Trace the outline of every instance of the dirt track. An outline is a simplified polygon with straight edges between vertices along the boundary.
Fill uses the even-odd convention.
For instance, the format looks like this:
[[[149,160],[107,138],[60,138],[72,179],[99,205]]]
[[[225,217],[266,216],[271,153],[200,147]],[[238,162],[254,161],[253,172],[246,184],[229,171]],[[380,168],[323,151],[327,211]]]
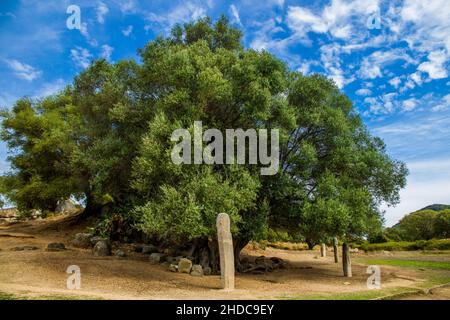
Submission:
[[[224,292],[219,289],[219,276],[194,277],[186,274],[171,273],[163,266],[150,264],[144,255],[128,252],[128,257],[121,259],[114,257],[94,257],[90,250],[77,249],[70,246],[70,241],[75,233],[83,230],[84,226],[70,226],[62,222],[64,218],[60,217],[44,221],[37,221],[9,226],[0,226],[0,291],[17,295],[36,296],[61,295],[67,296],[74,295],[89,298],[118,299],[273,299],[326,294],[366,291],[366,266],[353,264],[354,277],[350,279],[342,277],[341,264],[335,264],[332,257],[317,258],[317,252],[305,251],[290,251],[274,249],[258,250],[245,249],[244,253],[250,255],[276,256],[288,260],[290,264],[289,268],[262,275],[237,274],[235,291],[231,293]],[[413,270],[382,266],[383,288],[406,287],[413,287],[425,281]],[[81,290],[66,290],[66,280],[68,276],[65,271],[69,265],[78,265],[81,270]],[[45,252],[46,245],[51,242],[64,242],[68,250],[61,252]],[[11,251],[11,248],[24,245],[37,246],[38,250],[28,251]]]

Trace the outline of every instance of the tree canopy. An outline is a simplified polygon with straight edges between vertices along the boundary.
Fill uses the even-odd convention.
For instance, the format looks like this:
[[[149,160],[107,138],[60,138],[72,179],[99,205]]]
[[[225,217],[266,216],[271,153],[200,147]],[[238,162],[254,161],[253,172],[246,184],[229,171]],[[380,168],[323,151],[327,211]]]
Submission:
[[[22,210],[38,209],[53,210],[58,200],[73,196],[86,201],[86,212],[95,212],[107,206],[105,220],[115,215],[126,221],[129,228],[171,243],[195,242],[194,250],[198,256],[212,254],[216,214],[226,212],[230,215],[237,254],[248,241],[265,238],[270,227],[286,230],[300,236],[312,246],[335,236],[350,240],[365,235],[382,226],[382,215],[378,208],[380,203],[396,204],[407,173],[405,165],[389,157],[382,141],[369,133],[348,97],[343,94],[330,79],[318,74],[307,76],[289,69],[286,63],[267,52],[244,48],[241,44],[242,33],[229,25],[227,19],[223,17],[214,23],[208,18],[173,28],[171,36],[157,38],[138,51],[142,61],[125,60],[113,63],[102,60],[95,61],[75,78],[72,84],[58,94],[35,101],[24,99],[17,101],[12,110],[3,112],[2,138],[10,148],[11,171],[2,177],[2,192]],[[174,144],[169,137],[175,129],[186,128],[192,132],[194,121],[202,121],[204,129],[213,128],[223,131],[230,128],[278,129],[280,134],[280,168],[275,176],[261,176],[258,165],[219,164],[179,165],[172,163],[170,156]]]
[[[450,209],[446,209],[439,211],[426,209],[426,210],[423,209],[404,216],[398,223],[391,228],[387,228],[385,232],[386,237],[398,241],[409,241],[437,239],[441,239],[450,238]],[[435,207],[438,209],[442,207]]]

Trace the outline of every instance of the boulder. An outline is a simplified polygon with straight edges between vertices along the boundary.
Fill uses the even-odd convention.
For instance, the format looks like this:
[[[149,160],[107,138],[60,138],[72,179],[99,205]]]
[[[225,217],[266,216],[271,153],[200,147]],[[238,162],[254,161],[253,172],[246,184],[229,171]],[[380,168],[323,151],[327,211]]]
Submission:
[[[152,253],[149,258],[149,260],[152,264],[156,264],[163,263],[165,261],[166,255],[162,253]]]
[[[168,270],[172,272],[177,272],[178,270],[178,265],[174,264],[170,264]]]
[[[62,243],[49,243],[47,246],[46,251],[53,252],[61,251],[66,250],[65,245]]]
[[[91,241],[93,237],[91,234],[87,233],[78,233],[75,235],[75,239],[71,242],[74,247],[81,248],[85,249],[92,248],[93,245]]]
[[[158,251],[159,251],[157,247],[151,244],[147,244],[149,245],[144,245],[142,248],[142,252],[143,254],[147,254],[158,253]]]
[[[126,257],[126,255],[124,251],[119,249],[120,250],[116,250],[115,255],[116,257],[121,258]]]
[[[96,243],[93,249],[93,252],[95,256],[109,256],[111,253],[111,246],[109,241],[107,240],[101,240]]]
[[[91,239],[91,245],[94,246],[100,241],[107,241],[110,245],[109,239],[104,237],[98,236],[93,236]]]
[[[58,201],[55,211],[57,213],[68,213],[74,211],[78,209],[76,205],[71,199],[66,199],[68,200]]]
[[[193,276],[203,276],[204,274],[203,269],[201,265],[196,264],[192,266],[192,269],[190,273]]]
[[[359,251],[359,249],[357,248],[351,248],[349,249],[350,253],[358,253]]]
[[[188,259],[182,257],[178,263],[178,271],[181,273],[187,273],[189,274],[191,270],[192,266],[192,261]]]
[[[211,275],[212,273],[212,269],[209,267],[204,267],[203,270],[204,275]]]

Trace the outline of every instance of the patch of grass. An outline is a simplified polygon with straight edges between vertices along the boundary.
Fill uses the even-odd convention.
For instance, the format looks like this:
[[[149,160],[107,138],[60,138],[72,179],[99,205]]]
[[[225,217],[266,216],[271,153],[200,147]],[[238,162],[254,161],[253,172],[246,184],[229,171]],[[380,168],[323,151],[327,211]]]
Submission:
[[[380,243],[371,243],[353,244],[352,246],[356,248],[361,249],[365,251],[405,251],[428,250],[450,250],[450,239],[435,239],[431,240],[420,240],[412,242],[403,241],[397,242],[392,241],[388,242]]]
[[[102,300],[102,298],[90,296],[72,295],[53,294],[49,295],[30,296],[24,295],[16,295],[8,293],[2,292],[0,292],[0,300]]]
[[[351,292],[328,294],[306,295],[290,297],[284,297],[284,299],[293,300],[369,300],[379,298],[390,295],[397,294],[406,294],[414,292],[417,289],[405,287],[398,287],[394,288],[374,290],[368,290],[356,292]]]
[[[420,268],[442,269],[446,270],[450,270],[450,262],[436,261],[422,261],[414,260],[392,259],[363,259],[363,263],[371,265],[385,265],[405,267]]]
[[[0,293],[0,300],[21,300],[20,297],[17,296],[12,294],[1,292]]]
[[[285,250],[299,250],[297,251],[303,250],[307,250],[308,248],[307,244],[303,243],[282,242],[270,242],[266,245],[269,247]]]

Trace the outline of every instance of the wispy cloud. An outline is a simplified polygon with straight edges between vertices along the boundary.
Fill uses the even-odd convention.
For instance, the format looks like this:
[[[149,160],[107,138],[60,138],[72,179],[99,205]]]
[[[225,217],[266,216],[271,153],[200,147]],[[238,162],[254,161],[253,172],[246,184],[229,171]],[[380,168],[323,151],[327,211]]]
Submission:
[[[92,57],[92,55],[88,49],[77,46],[76,48],[72,49],[71,48],[70,55],[72,59],[78,66],[83,68],[84,69],[88,67],[91,61]]]
[[[109,10],[108,6],[104,3],[103,2],[99,2],[99,3],[96,10],[97,20],[100,24],[103,24],[105,21],[105,16],[108,14]]]
[[[240,25],[242,25],[238,9],[237,8],[234,4],[231,4],[229,8],[231,15],[233,18],[234,22]]]
[[[131,34],[133,30],[133,26],[131,25],[128,26],[124,29],[121,30],[123,35],[126,37],[130,36],[130,34]]]
[[[109,61],[111,58],[112,53],[114,49],[114,48],[106,44],[101,46],[103,47],[102,48],[101,57]]]
[[[28,81],[32,81],[36,79],[41,76],[42,73],[43,72],[27,64],[14,59],[6,59],[5,62],[17,77]]]

